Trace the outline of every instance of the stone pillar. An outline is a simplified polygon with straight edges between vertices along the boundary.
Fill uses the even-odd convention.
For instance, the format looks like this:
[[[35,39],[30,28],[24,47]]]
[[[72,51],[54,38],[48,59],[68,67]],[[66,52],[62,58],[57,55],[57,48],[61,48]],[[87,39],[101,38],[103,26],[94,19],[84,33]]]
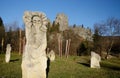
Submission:
[[[6,51],[5,59],[6,63],[9,63],[10,59],[11,49],[11,45],[9,44],[7,44]]]
[[[52,49],[48,54],[49,55],[47,55],[50,60],[50,61],[54,61],[55,59],[55,53]]]
[[[91,54],[91,63],[90,67],[93,68],[100,68],[100,63],[101,59],[100,55],[99,55],[96,53],[92,51]]]
[[[47,44],[46,34],[47,30],[46,26],[47,22],[47,19],[44,13],[40,12],[31,12],[27,11],[24,13],[23,20],[25,24],[25,28],[26,42],[25,49],[23,53],[21,68],[22,66],[22,78],[46,78],[46,74],[47,62],[46,52],[45,52]]]

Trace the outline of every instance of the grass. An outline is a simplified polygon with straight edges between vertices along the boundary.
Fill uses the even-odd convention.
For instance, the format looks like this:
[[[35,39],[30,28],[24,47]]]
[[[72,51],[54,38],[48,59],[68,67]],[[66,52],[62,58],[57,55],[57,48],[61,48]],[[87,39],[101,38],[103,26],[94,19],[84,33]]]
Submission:
[[[21,56],[17,55],[19,54],[13,53],[11,55],[11,59],[9,63],[6,63],[5,60],[5,55],[4,54],[0,54],[0,78],[21,78]]]
[[[114,58],[107,60],[102,60],[101,63],[101,68],[99,69],[94,69],[89,67],[89,61],[90,57],[88,56],[69,56],[69,58],[67,58],[63,57],[61,58],[57,56],[56,57],[55,61],[50,63],[49,69],[48,78],[120,78],[120,62],[118,58]],[[11,55],[11,59],[10,63],[5,63],[5,56],[4,54],[0,54],[0,78],[21,78],[22,74],[20,73],[22,72],[21,69],[21,56],[15,53],[12,53]]]

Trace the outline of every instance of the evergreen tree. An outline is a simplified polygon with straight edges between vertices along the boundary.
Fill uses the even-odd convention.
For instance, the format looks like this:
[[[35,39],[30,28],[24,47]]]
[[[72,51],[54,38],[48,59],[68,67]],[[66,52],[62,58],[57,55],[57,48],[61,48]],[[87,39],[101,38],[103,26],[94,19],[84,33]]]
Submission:
[[[99,28],[97,27],[95,27],[93,38],[94,46],[94,47],[95,52],[99,53],[102,57],[101,51],[102,49],[101,42],[101,38],[102,38],[99,33]]]
[[[98,43],[100,37],[99,32],[98,28],[97,30],[96,28],[94,32],[93,39],[94,43]]]
[[[4,42],[5,34],[5,30],[3,22],[1,16],[0,18],[0,52],[3,51]]]

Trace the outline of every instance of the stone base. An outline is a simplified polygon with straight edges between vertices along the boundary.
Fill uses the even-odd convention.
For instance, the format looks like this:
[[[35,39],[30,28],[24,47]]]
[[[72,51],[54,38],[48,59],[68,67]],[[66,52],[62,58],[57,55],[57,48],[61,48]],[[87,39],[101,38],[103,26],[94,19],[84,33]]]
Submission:
[[[34,64],[35,63],[31,63],[29,62],[28,64],[28,61],[22,61],[22,66],[21,64],[22,72],[22,78],[46,78],[46,74],[47,62],[47,58],[46,57],[42,57],[40,61],[39,59],[39,62]]]

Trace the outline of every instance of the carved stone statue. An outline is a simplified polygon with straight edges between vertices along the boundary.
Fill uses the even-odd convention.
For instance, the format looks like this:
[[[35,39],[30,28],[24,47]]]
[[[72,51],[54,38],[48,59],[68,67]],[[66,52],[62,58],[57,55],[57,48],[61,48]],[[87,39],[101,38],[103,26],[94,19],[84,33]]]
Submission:
[[[46,52],[45,52],[47,44],[46,34],[47,30],[46,26],[47,22],[47,19],[44,13],[40,12],[31,12],[27,11],[24,13],[23,20],[25,24],[25,31],[26,39],[26,43],[23,55],[22,62],[22,66],[21,64],[22,70],[22,78],[46,78],[46,74],[47,62]]]

